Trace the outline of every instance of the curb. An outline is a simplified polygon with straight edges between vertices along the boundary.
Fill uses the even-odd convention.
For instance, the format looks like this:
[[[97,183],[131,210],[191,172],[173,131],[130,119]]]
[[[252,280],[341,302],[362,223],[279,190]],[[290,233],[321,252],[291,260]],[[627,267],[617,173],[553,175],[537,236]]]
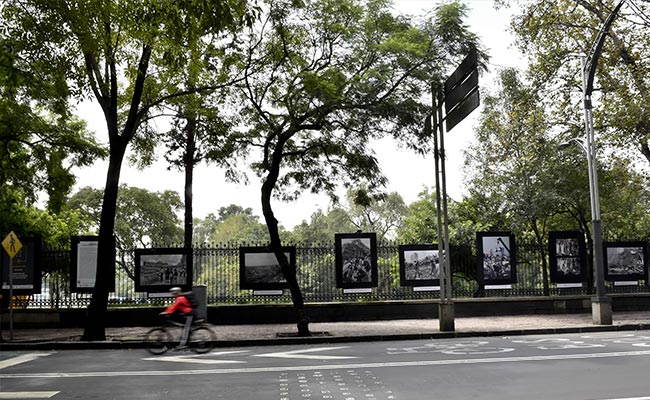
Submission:
[[[389,334],[346,336],[281,337],[261,339],[221,340],[214,343],[214,348],[289,345],[371,342],[438,339],[509,336],[565,334],[580,333],[650,330],[650,324],[636,324],[550,328],[519,329],[492,331],[438,332],[407,334]],[[116,340],[91,342],[73,341],[39,341],[5,342],[0,343],[0,351],[37,350],[97,350],[120,349],[146,349],[146,342],[139,340]]]

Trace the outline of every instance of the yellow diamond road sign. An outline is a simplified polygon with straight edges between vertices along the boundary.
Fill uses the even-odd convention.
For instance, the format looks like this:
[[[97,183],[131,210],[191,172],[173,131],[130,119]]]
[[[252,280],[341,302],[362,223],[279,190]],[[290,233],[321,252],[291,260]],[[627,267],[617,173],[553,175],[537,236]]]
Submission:
[[[22,247],[22,243],[20,242],[18,238],[12,230],[2,242],[2,247],[3,245],[11,260],[19,252]]]

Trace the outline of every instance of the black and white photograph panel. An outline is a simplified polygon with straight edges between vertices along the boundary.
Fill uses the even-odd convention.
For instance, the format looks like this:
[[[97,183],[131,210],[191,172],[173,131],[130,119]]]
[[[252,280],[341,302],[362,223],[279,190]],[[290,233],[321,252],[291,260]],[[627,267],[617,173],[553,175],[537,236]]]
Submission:
[[[477,232],[477,246],[479,254],[479,277],[483,279],[484,284],[491,284],[512,283],[516,282],[515,265],[515,246],[514,235],[509,232]]]
[[[375,233],[360,233],[358,234],[337,234],[335,237],[337,273],[337,286],[344,288],[369,288],[377,285],[377,272],[376,237]]]
[[[157,292],[166,292],[171,287],[178,286],[188,291],[192,285],[192,266],[190,250],[179,248],[157,248],[155,249],[136,249],[135,257],[136,265],[136,291]]]
[[[581,231],[551,231],[549,234],[549,242],[548,246],[551,282],[555,283],[582,283],[586,278],[586,249],[584,235]]]
[[[282,272],[280,264],[275,254],[266,247],[240,247],[240,289],[247,289],[260,290],[283,289],[288,288],[288,284]],[[290,267],[295,270],[295,246],[283,247],[283,251],[289,262]]]
[[[603,244],[605,255],[605,261],[606,265],[605,272],[605,278],[610,281],[629,281],[646,279],[647,267],[647,244],[644,242],[605,242]]]
[[[438,286],[440,277],[440,265],[439,252],[436,244],[432,245],[399,245],[400,272],[400,282],[402,286]]]

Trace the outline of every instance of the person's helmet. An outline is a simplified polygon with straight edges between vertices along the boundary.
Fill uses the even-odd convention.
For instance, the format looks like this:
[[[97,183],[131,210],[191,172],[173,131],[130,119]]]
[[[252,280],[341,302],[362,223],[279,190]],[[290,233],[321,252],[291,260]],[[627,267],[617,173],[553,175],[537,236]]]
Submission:
[[[178,294],[182,292],[182,289],[179,287],[173,287],[170,289],[170,293],[174,294]]]

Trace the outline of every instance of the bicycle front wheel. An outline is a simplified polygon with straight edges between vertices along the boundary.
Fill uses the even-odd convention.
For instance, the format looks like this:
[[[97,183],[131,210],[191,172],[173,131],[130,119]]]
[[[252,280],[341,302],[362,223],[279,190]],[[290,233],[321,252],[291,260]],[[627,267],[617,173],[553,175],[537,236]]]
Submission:
[[[173,347],[172,338],[169,332],[163,328],[159,327],[151,329],[146,335],[145,338],[146,344],[146,348],[148,352],[154,355],[160,355],[164,353]]]
[[[192,350],[198,353],[207,353],[213,348],[216,341],[216,335],[209,327],[205,326],[199,326],[192,329],[190,335],[189,344]]]

